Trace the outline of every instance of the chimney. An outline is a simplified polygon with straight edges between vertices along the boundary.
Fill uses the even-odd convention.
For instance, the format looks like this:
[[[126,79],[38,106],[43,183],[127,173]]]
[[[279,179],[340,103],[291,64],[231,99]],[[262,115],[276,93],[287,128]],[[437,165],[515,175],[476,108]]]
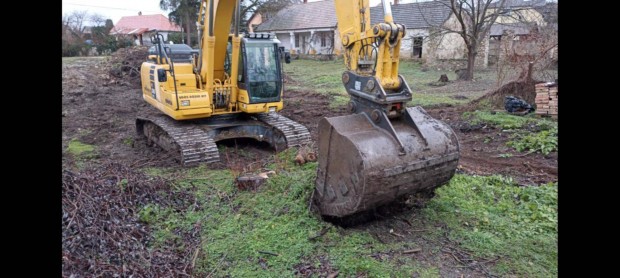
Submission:
[[[399,0],[394,0],[394,5],[398,5],[399,4]]]
[[[139,10],[138,15],[141,16],[142,14],[141,10],[140,12]]]
[[[304,0],[303,3],[304,4],[308,3],[307,2],[307,0]]]

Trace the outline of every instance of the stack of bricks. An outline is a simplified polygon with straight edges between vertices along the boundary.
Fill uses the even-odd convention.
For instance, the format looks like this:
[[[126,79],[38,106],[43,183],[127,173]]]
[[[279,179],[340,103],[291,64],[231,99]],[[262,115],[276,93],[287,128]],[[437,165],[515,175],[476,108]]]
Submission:
[[[535,113],[538,115],[543,115],[548,116],[557,117],[558,111],[558,88],[557,84],[553,82],[547,83],[540,83],[535,85],[536,94],[535,103],[537,108]]]

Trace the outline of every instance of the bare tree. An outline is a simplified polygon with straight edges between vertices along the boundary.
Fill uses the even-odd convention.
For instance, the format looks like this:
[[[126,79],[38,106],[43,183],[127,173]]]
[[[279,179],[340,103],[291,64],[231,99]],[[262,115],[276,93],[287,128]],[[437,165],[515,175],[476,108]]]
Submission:
[[[88,12],[84,10],[85,11],[75,11],[68,15],[67,18],[67,25],[68,29],[72,35],[72,36],[76,37],[80,39],[83,39],[85,27],[85,23],[89,20],[89,16]]]
[[[191,45],[191,33],[195,32],[195,23],[198,17],[198,13],[201,1],[199,0],[160,0],[160,8],[163,10],[170,11],[168,15],[171,22],[174,22],[180,25],[184,25],[186,33],[186,43]],[[240,7],[241,27],[246,26],[246,21],[252,13],[259,12],[269,14],[277,12],[282,8],[293,3],[300,3],[302,0],[241,0]]]
[[[168,15],[170,21],[180,25],[184,25],[185,30],[186,34],[186,42],[188,45],[192,45],[191,38],[191,34],[195,29],[195,23],[197,19],[198,9],[199,11],[200,0],[160,0],[160,9],[170,11]]]
[[[63,25],[63,37],[70,35],[72,37],[76,39],[83,40],[85,36],[86,27],[101,26],[105,25],[106,21],[105,17],[99,14],[95,13],[90,14],[88,11],[73,11],[72,13],[63,15],[62,23]]]
[[[555,68],[557,61],[558,36],[557,29],[557,3],[548,3],[542,7],[537,7],[537,11],[543,16],[542,22],[528,20],[526,15],[520,14],[519,11],[511,14],[510,17],[516,22],[520,24],[521,28],[526,28],[528,32],[521,32],[521,34],[516,34],[512,31],[505,31],[501,37],[500,52],[497,69],[498,73],[498,84],[500,84],[508,72],[512,70],[518,75],[518,79],[533,82],[532,77],[533,74],[539,75],[533,79],[541,80],[553,80],[558,77],[551,71],[547,71]]]
[[[105,25],[106,21],[106,18],[102,15],[97,13],[93,13],[89,15],[88,16],[88,22],[93,26],[101,26]]]
[[[67,35],[68,33],[70,28],[70,24],[69,15],[65,14],[63,14],[62,19],[62,34],[63,40]]]
[[[455,24],[435,24],[431,25],[438,31],[435,35],[443,36],[450,33],[458,34],[464,42],[467,56],[467,65],[466,70],[461,78],[464,80],[472,80],[474,71],[475,63],[479,48],[488,35],[491,27],[500,15],[504,13],[504,8],[506,0],[435,0],[433,2],[446,7],[450,10],[451,14],[449,18],[454,18]],[[425,16],[422,11],[422,16]]]
[[[275,14],[282,9],[292,4],[297,4],[303,2],[300,0],[242,0],[240,14],[242,27],[247,26],[247,20],[255,13],[261,13],[263,16],[263,20],[265,20],[271,16]]]

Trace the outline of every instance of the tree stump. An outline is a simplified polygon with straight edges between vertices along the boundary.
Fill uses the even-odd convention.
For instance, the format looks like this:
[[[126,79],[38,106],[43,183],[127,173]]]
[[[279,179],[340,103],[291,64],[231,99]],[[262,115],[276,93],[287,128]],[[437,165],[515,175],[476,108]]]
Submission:
[[[238,176],[235,180],[235,182],[237,186],[240,190],[249,190],[253,191],[257,189],[265,182],[266,178],[263,177],[259,175],[251,174],[245,174]]]
[[[467,69],[459,69],[455,70],[455,72],[457,76],[457,80],[464,80],[466,79]]]

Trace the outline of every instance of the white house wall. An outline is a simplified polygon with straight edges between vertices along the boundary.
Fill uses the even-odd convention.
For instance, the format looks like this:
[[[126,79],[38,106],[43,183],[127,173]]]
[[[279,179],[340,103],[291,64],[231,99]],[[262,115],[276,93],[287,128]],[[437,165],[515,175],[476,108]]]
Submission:
[[[400,57],[405,58],[412,58],[413,52],[413,43],[415,37],[423,37],[422,54],[422,58],[426,58],[428,49],[428,33],[429,35],[428,29],[407,29],[405,36],[401,41],[400,53]]]
[[[338,43],[340,38],[334,38],[334,31],[327,29],[321,29],[319,30],[308,30],[286,31],[275,31],[277,38],[281,41],[280,46],[285,47],[285,50],[289,50],[294,49],[298,53],[303,52],[303,54],[308,54],[310,50],[314,50],[315,54],[329,54],[333,52],[332,47],[334,44],[334,39]],[[326,46],[321,46],[321,34],[326,34]],[[295,45],[295,37],[299,42],[300,45]]]
[[[276,33],[276,36],[280,42],[280,46],[283,47],[285,47],[285,50],[290,50],[291,48],[291,37],[288,32],[284,33]]]

